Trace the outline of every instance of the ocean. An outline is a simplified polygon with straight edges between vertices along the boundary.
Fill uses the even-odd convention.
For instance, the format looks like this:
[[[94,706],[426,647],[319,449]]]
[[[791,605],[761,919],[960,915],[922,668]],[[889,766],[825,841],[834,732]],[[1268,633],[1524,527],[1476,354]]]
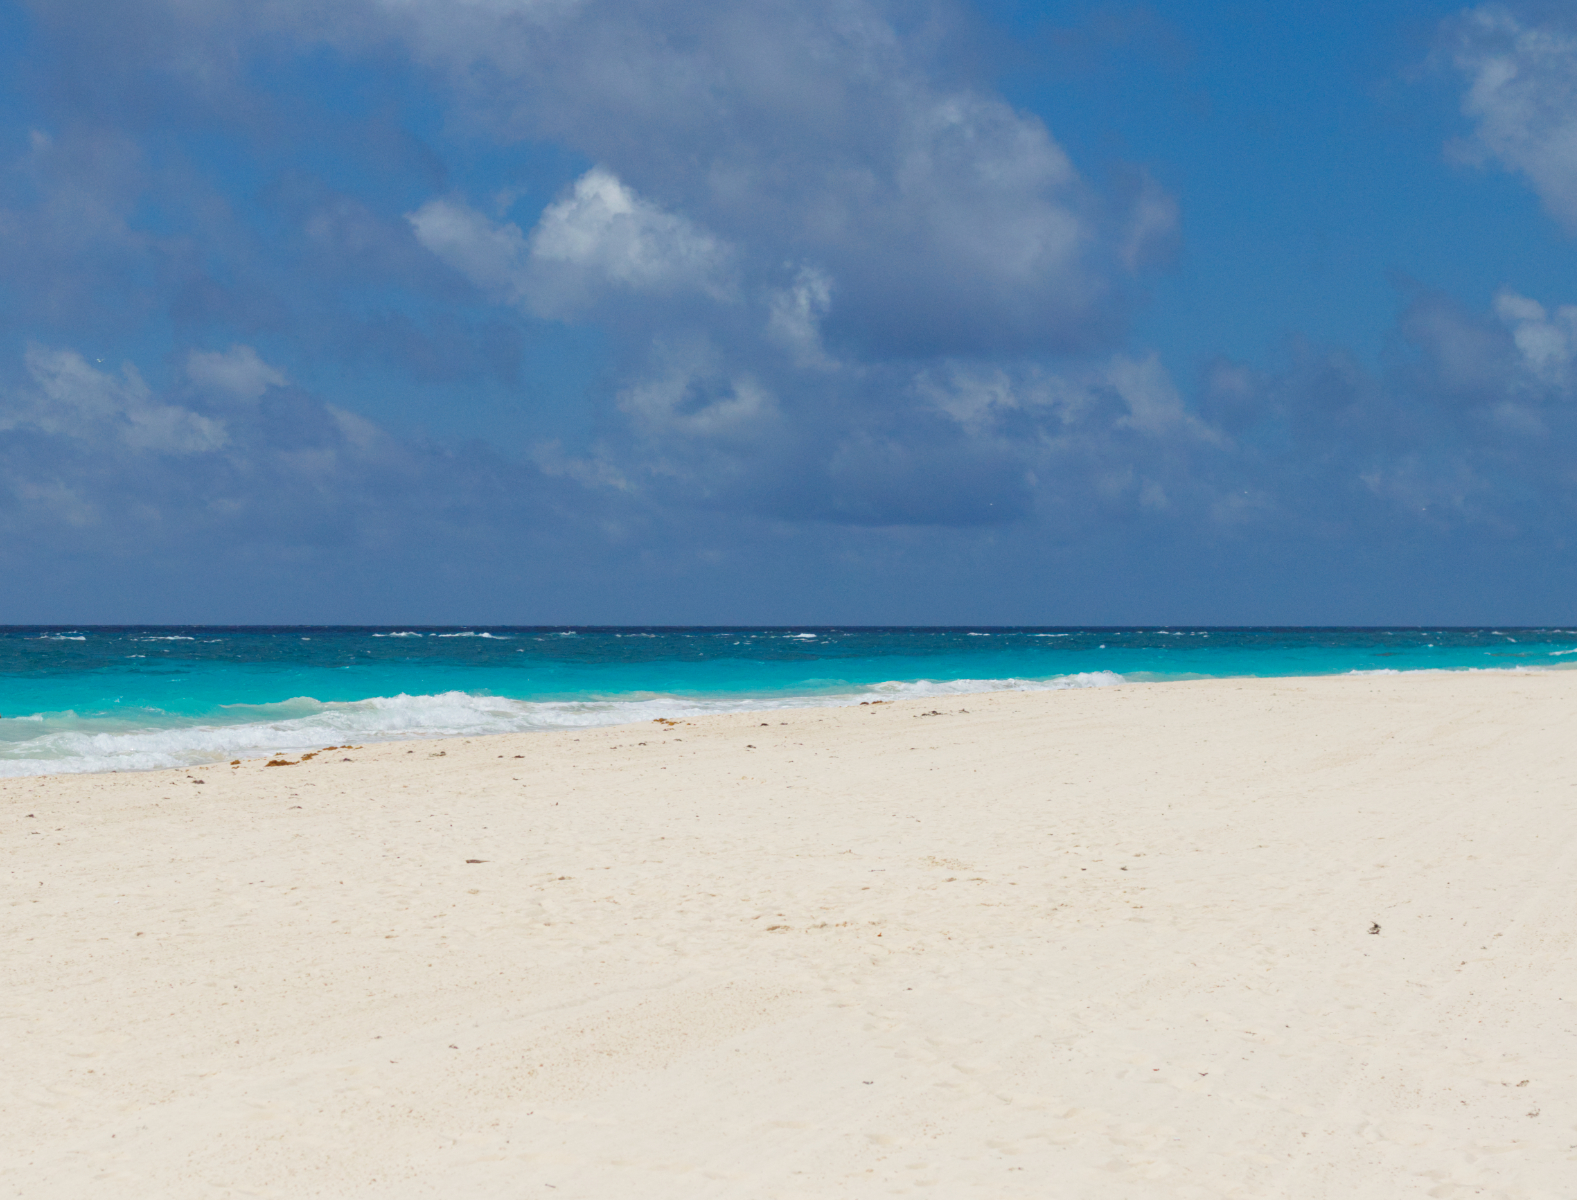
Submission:
[[[972,628],[200,627],[0,627],[0,776],[153,769],[354,742],[576,728],[699,714],[1013,689],[1039,690],[1212,677],[1313,675],[1402,670],[1552,670],[1577,666],[1577,629],[1185,628]]]

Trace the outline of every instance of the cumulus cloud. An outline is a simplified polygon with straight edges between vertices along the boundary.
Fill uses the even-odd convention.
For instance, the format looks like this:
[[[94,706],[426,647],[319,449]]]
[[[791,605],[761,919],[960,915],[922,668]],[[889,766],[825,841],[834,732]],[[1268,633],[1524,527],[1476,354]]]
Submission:
[[[809,264],[831,278],[837,298],[825,321],[827,335],[869,355],[1098,349],[1121,331],[1127,274],[1150,263],[1175,231],[1176,205],[1152,182],[1107,194],[1089,184],[1039,117],[1017,110],[949,58],[945,31],[903,27],[887,7],[867,0],[817,0],[805,5],[619,2],[472,4],[360,0],[327,7],[280,0],[267,6],[209,5],[179,52],[184,69],[203,61],[208,78],[233,78],[234,43],[282,36],[356,55],[400,46],[447,85],[475,131],[488,138],[553,143],[600,165],[551,206],[531,236],[435,197],[418,209],[417,232],[468,275],[558,313],[583,302],[591,280],[655,293],[680,285],[727,292],[731,269],[744,286],[781,285],[782,263]],[[538,286],[523,290],[523,270],[540,267]]]
[[[1561,545],[1570,541],[1577,512],[1577,477],[1569,467],[1577,441],[1577,381],[1571,365],[1576,314],[1569,305],[1547,305],[1503,291],[1488,312],[1474,312],[1434,292],[1414,296],[1397,323],[1395,348],[1382,369],[1372,369],[1342,348],[1297,343],[1281,367],[1270,371],[1219,360],[1206,369],[1196,407],[1232,438],[1231,479],[1258,497],[1258,527],[1304,530],[1352,539],[1474,531],[1489,539]]]
[[[187,355],[186,372],[189,379],[200,388],[209,390],[241,400],[257,400],[268,388],[288,386],[289,381],[283,372],[263,361],[253,347],[235,344],[226,351],[210,352],[193,350]]]
[[[0,601],[8,612],[77,620],[88,609],[100,619],[213,619],[214,604],[239,617],[355,620],[384,604],[391,619],[424,603],[446,612],[444,596],[466,579],[494,595],[531,584],[532,564],[544,556],[565,571],[609,542],[611,489],[548,476],[535,466],[516,464],[479,445],[452,447],[403,437],[291,384],[247,346],[191,359],[191,378],[152,388],[134,367],[104,368],[70,348],[30,348],[20,380],[0,388]],[[379,601],[346,581],[376,579]]]
[[[527,242],[519,227],[512,223],[495,224],[483,214],[464,204],[436,198],[408,216],[419,242],[479,287],[511,303],[525,300],[529,254]]]
[[[597,285],[612,286],[660,297],[693,287],[717,299],[725,299],[728,251],[718,240],[684,218],[666,212],[636,195],[610,172],[597,167],[575,182],[572,193],[547,208],[530,236],[530,254],[540,273],[534,288],[536,309],[548,315],[580,306]]]
[[[430,201],[408,217],[421,243],[481,288],[543,317],[564,317],[578,313],[612,292],[659,298],[696,290],[716,300],[729,299],[728,248],[695,224],[643,200],[608,170],[596,167],[579,178],[567,196],[548,206],[528,237],[512,222],[496,223],[464,204],[444,199]]]
[[[1577,306],[1565,304],[1550,312],[1540,303],[1509,291],[1502,291],[1495,299],[1495,313],[1510,330],[1519,360],[1518,365],[1531,382],[1553,389],[1568,399],[1572,396],[1575,382],[1573,366],[1577,351]]]
[[[995,362],[1021,380],[1035,361],[1066,352],[1107,360],[1120,339],[1131,276],[1163,256],[1177,226],[1176,202],[1140,170],[1108,192],[1092,186],[1038,116],[1015,109],[950,52],[944,25],[926,27],[868,0],[816,0],[804,7],[624,2],[437,4],[410,0],[204,5],[198,18],[170,0],[144,0],[142,21],[106,8],[100,22],[47,19],[60,39],[89,39],[85,29],[119,29],[111,75],[136,58],[164,85],[200,94],[206,121],[247,120],[250,83],[239,67],[254,47],[328,48],[355,61],[403,51],[439,82],[456,124],[478,141],[549,143],[589,163],[532,214],[516,179],[493,177],[471,194],[438,177],[395,217],[293,171],[270,186],[269,199],[287,232],[283,245],[250,240],[215,196],[192,226],[227,244],[228,258],[184,247],[175,310],[190,323],[222,321],[238,344],[267,335],[324,354],[399,366],[420,378],[467,378],[438,359],[487,356],[501,381],[521,356],[471,323],[456,330],[443,278],[462,277],[492,305],[534,318],[593,325],[608,339],[602,385],[591,401],[599,445],[563,451],[597,478],[662,481],[674,500],[730,497],[756,513],[858,512],[860,522],[978,520],[990,464],[1021,465],[1001,430],[984,444],[920,397],[919,377],[951,361]],[[198,395],[263,402],[289,385],[235,348],[189,353],[186,376]],[[852,506],[837,500],[864,464],[889,481]],[[918,480],[931,498],[917,507],[900,480]],[[488,201],[501,187],[516,208],[506,214]],[[369,303],[368,288],[385,290],[383,312]]]
[[[610,530],[659,513],[867,528],[1007,526],[1074,495],[1096,505],[1188,490],[1138,460],[1157,448],[1165,388],[1113,360],[1130,284],[1176,228],[1175,204],[1140,174],[1109,194],[1091,185],[1040,118],[1015,109],[949,52],[946,37],[876,3],[813,0],[809,6],[552,3],[187,4],[154,0],[118,6],[82,1],[39,13],[40,27],[74,69],[71,119],[26,151],[46,205],[16,193],[13,247],[60,244],[12,274],[84,283],[47,336],[58,346],[93,312],[151,329],[176,382],[157,388],[62,349],[40,352],[90,370],[66,387],[39,366],[4,401],[19,497],[55,495],[43,464],[73,462],[54,476],[103,529],[157,509],[164,529],[286,547],[329,535],[387,540],[385,513],[419,511],[422,527],[471,511],[448,497],[477,494],[444,464],[453,452],[395,438],[297,381],[351,378],[363,412],[376,414],[386,373],[420,381],[482,380],[499,389],[488,402],[530,413],[544,402],[514,374],[529,342],[542,355],[541,319],[587,325],[603,338],[578,445],[543,436],[512,480],[542,505],[531,526],[589,528],[571,509],[605,513]],[[454,129],[477,145],[552,145],[572,174],[457,174],[370,119],[331,117],[263,95],[246,64],[327,49],[336,66],[410,58]],[[1064,385],[1087,394],[1079,444],[1025,397],[1054,373],[1034,360],[1062,352],[1093,353],[1108,374]],[[1017,408],[971,424],[932,400],[924,380],[990,365],[1013,379]],[[206,147],[216,131],[253,151],[265,183],[242,199],[198,157],[143,152],[150,127]],[[104,395],[95,441],[72,437],[61,417]],[[62,268],[83,252],[119,273],[114,287]],[[1103,437],[1137,442],[1102,458],[1097,489],[1079,454],[1099,455]],[[350,163],[339,176],[288,151],[309,137],[324,159]],[[253,347],[289,347],[289,374]],[[138,227],[141,212],[158,212],[158,235]],[[263,504],[264,481],[289,503]],[[157,469],[135,456],[184,459]]]
[[[702,342],[660,347],[619,398],[630,425],[626,437],[605,439],[600,449],[604,470],[662,504],[736,510],[771,518],[869,526],[999,526],[1025,521],[1074,519],[1098,522],[1132,510],[1196,510],[1208,504],[1211,485],[1189,476],[1208,460],[1230,469],[1226,437],[1191,412],[1157,357],[1117,355],[1081,368],[1054,370],[1032,363],[996,364],[964,359],[876,367],[822,359],[767,381],[740,370],[717,346]]]
[[[832,299],[832,279],[824,272],[812,267],[801,267],[790,285],[769,290],[767,300],[769,312],[767,323],[768,336],[779,345],[789,350],[798,366],[820,367],[833,365],[822,344],[821,324],[830,308]]]
[[[661,376],[645,379],[624,389],[619,396],[620,408],[636,420],[645,432],[666,436],[714,438],[720,436],[748,436],[756,433],[778,413],[774,398],[759,382],[747,374],[725,374],[715,356],[705,353],[685,355]]]
[[[132,450],[181,455],[213,451],[224,445],[228,437],[223,423],[155,398],[134,365],[125,363],[118,375],[98,371],[72,350],[54,350],[36,345],[29,347],[25,362],[32,384],[0,405],[0,429],[28,430],[82,442],[117,443]]]
[[[1219,434],[1189,412],[1173,381],[1155,354],[1138,357],[1119,355],[1076,372],[1052,372],[1030,365],[1013,370],[954,363],[939,371],[925,371],[917,378],[916,388],[926,401],[973,429],[1031,413],[1053,421],[1058,429],[1098,428],[1104,431],[1130,430],[1152,437],[1181,437],[1188,440],[1218,442]]]
[[[1044,515],[1077,511],[1093,516],[1098,510],[1167,509],[1185,498],[1191,508],[1207,502],[1212,488],[1199,477],[1205,463],[1228,463],[1224,435],[1191,412],[1158,357],[1118,355],[1078,370],[1057,372],[1026,364],[1011,369],[960,363],[923,371],[915,380],[915,392],[925,403],[950,416],[975,444],[994,446],[997,456],[1023,476],[1034,506]]]
[[[1341,348],[1297,343],[1274,364],[1218,361],[1185,380],[1124,334],[1127,307],[1179,244],[1179,203],[1144,170],[1073,160],[1048,119],[1016,109],[957,47],[964,9],[907,10],[869,0],[728,4],[666,0],[345,0],[341,4],[75,0],[37,7],[40,43],[55,48],[64,79],[0,180],[0,275],[17,295],[8,325],[42,344],[0,366],[0,561],[16,563],[157,547],[186,574],[209,558],[252,589],[316,569],[454,595],[490,570],[522,591],[577,578],[581,601],[609,596],[636,566],[678,579],[697,562],[752,561],[789,590],[813,587],[815,545],[831,578],[909,547],[916,595],[945,553],[963,589],[990,552],[1007,578],[1082,545],[1087,579],[1105,576],[1108,556],[1205,562],[1224,545],[1286,564],[1309,546],[1519,529],[1552,544],[1577,512],[1570,469],[1577,321],[1566,298],[1503,293],[1487,313],[1416,296],[1378,367]],[[1554,9],[1487,6],[1450,26],[1474,132],[1462,152],[1524,174],[1556,214],[1571,221],[1569,19]],[[330,112],[288,73],[309,69],[372,99],[364,112]],[[509,453],[457,442],[468,432],[509,424]],[[210,155],[217,142],[246,148],[244,177]]]
[[[599,445],[591,454],[554,453],[584,478],[612,478],[670,503],[727,508],[780,518],[875,525],[1003,523],[1030,517],[1048,487],[1097,506],[1145,495],[1153,508],[1190,489],[1134,462],[1174,438],[1197,450],[1215,435],[1190,414],[1154,356],[1099,355],[1098,366],[1058,372],[1038,364],[1049,354],[1109,349],[1121,331],[1125,279],[1166,257],[1178,230],[1176,202],[1143,171],[1131,170],[1109,196],[1091,187],[1040,119],[940,69],[938,53],[873,4],[708,7],[591,3],[510,10],[468,9],[458,25],[437,29],[431,6],[376,9],[418,57],[445,75],[480,127],[508,136],[554,139],[599,162],[543,208],[532,225],[497,219],[453,195],[428,200],[408,217],[419,242],[493,298],[541,317],[614,322],[620,371]],[[962,378],[997,371],[1012,395],[988,414]],[[1135,444],[1106,454],[1111,439]]]
[[[545,445],[531,467],[514,466],[480,449],[462,451],[404,440],[295,386],[247,346],[189,359],[188,380],[159,393],[133,368],[102,368],[70,349],[33,349],[25,383],[0,395],[0,523],[9,562],[35,544],[189,553],[233,563],[239,578],[292,563],[389,564],[415,552],[545,562],[555,579],[573,563],[602,560],[591,579],[654,539],[675,567],[720,536],[736,558],[747,546],[779,544],[784,526],[852,530],[972,529],[998,537],[1099,545],[1117,528],[1186,558],[1254,544],[1298,545],[1314,556],[1367,539],[1479,537],[1557,542],[1577,517],[1577,482],[1568,465],[1577,434],[1573,307],[1506,293],[1487,312],[1471,313],[1436,295],[1415,297],[1397,329],[1401,351],[1384,370],[1372,370],[1338,348],[1299,345],[1273,370],[1218,360],[1186,396],[1152,355],[1115,354],[1074,368],[960,359],[875,368],[832,361],[768,382],[706,342],[660,346],[616,395],[623,424],[586,453]],[[546,560],[505,552],[531,543]]]
[[[1461,109],[1474,123],[1472,136],[1450,147],[1454,155],[1465,162],[1493,161],[1525,176],[1551,214],[1573,231],[1577,231],[1577,21],[1567,6],[1520,7],[1492,3],[1468,11],[1449,26],[1451,60],[1468,82]]]

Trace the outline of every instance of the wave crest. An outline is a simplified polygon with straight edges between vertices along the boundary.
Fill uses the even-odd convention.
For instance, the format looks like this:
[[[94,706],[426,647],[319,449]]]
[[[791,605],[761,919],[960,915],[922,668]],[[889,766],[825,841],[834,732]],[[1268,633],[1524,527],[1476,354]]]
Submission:
[[[809,695],[704,698],[654,694],[548,701],[529,701],[454,691],[431,695],[401,695],[346,702],[322,702],[306,696],[274,704],[227,706],[221,717],[199,722],[150,709],[108,716],[85,716],[72,712],[34,714],[8,721],[10,737],[0,740],[0,777],[161,769],[209,764],[233,758],[298,752],[332,744],[575,729],[732,712],[854,705],[863,700],[948,696],[997,691],[1022,691],[1111,686],[1125,681],[1114,672],[1100,671],[1042,679],[985,679],[894,681]]]

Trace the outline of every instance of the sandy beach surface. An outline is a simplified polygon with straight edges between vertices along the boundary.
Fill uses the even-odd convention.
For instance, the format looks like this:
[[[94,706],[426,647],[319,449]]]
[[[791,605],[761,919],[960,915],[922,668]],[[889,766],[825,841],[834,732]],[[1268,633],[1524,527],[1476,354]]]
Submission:
[[[1573,1197],[1577,1188],[1577,673],[1416,674],[1315,679],[1205,681],[721,716],[686,723],[336,749],[299,764],[0,781],[0,849],[6,899],[0,981],[0,1195],[20,1197],[743,1197]]]

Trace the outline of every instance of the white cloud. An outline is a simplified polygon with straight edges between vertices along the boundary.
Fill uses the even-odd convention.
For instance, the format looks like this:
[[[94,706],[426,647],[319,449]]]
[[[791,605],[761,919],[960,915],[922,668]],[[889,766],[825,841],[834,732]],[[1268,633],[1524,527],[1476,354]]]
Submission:
[[[781,172],[762,170],[754,181],[753,207],[782,223],[782,232],[762,227],[762,238],[790,237],[836,269],[841,303],[836,324],[879,354],[1032,350],[1076,346],[1103,337],[1117,269],[1115,259],[1138,261],[1154,237],[1134,231],[1123,245],[1103,241],[1099,203],[1042,122],[992,96],[973,92],[937,93],[911,77],[887,81],[881,103],[885,139],[834,147],[825,160],[810,146],[794,160],[796,210],[788,210],[774,194]]]
[[[717,495],[720,477],[760,489],[750,505],[880,522],[887,496],[899,511],[975,522],[983,507],[1019,511],[997,489],[1056,441],[1059,480],[1084,477],[1074,458],[1164,453],[1202,438],[1157,361],[1140,357],[1050,373],[1047,356],[1073,351],[1085,362],[1120,345],[1124,289],[1176,229],[1176,203],[1140,170],[1106,194],[1087,183],[1040,117],[1014,108],[945,44],[877,0],[807,0],[803,5],[686,3],[586,4],[504,0],[351,0],[327,6],[272,0],[265,6],[233,6],[239,36],[213,40],[216,54],[242,44],[247,23],[293,22],[305,45],[329,41],[345,52],[407,53],[440,79],[450,124],[481,144],[536,145],[595,164],[529,222],[503,219],[519,177],[476,178],[471,196],[435,198],[409,211],[396,239],[418,268],[407,272],[448,303],[441,262],[499,302],[538,316],[596,322],[624,375],[598,396],[598,455],[643,488],[662,470],[688,471],[696,495]],[[366,211],[313,194],[298,220],[315,254],[359,266],[386,251]],[[282,379],[251,350],[190,356],[190,381],[217,394],[262,397]],[[293,390],[224,414],[236,442],[287,435],[273,415],[301,397]],[[1151,503],[1182,490],[1137,468],[1126,475]],[[943,382],[932,404],[916,403],[917,366]],[[815,498],[841,479],[861,498],[853,508]],[[686,358],[663,347],[710,347]]]
[[[1562,391],[1572,390],[1574,383],[1573,363],[1577,355],[1577,305],[1562,305],[1551,314],[1538,302],[1504,290],[1495,298],[1495,313],[1510,331],[1519,356],[1521,366],[1536,384]]]
[[[970,365],[952,363],[938,369],[922,369],[915,377],[915,390],[922,403],[946,414],[971,431],[983,431],[1005,413],[1035,405],[1050,406],[1054,394],[1060,392],[1061,379],[1048,381],[1042,372],[1034,369],[1013,371],[1001,366]]]
[[[536,263],[563,267],[583,280],[602,279],[630,290],[661,296],[694,287],[720,299],[727,290],[722,282],[728,256],[726,248],[715,238],[685,218],[671,214],[640,198],[607,169],[593,168],[575,183],[572,194],[546,208],[530,239],[531,254]]]
[[[223,352],[193,351],[188,355],[186,370],[189,379],[199,387],[219,392],[240,400],[254,400],[262,396],[269,386],[286,386],[289,381],[282,372],[263,361],[252,346],[235,345]]]
[[[1131,428],[1153,437],[1161,437],[1177,433],[1208,441],[1220,440],[1217,433],[1188,412],[1169,374],[1156,354],[1151,353],[1141,358],[1117,355],[1105,368],[1104,381],[1122,400],[1128,411],[1118,422],[1119,427]]]
[[[773,469],[772,464],[792,430],[770,385],[755,373],[732,362],[728,353],[704,337],[655,342],[642,371],[617,392],[617,407],[628,419],[633,441],[605,447],[624,462],[623,474],[631,480],[662,478],[666,487],[690,488],[700,495]]]
[[[915,384],[922,399],[975,431],[983,430],[1012,412],[1053,418],[1058,430],[1131,430],[1157,440],[1178,436],[1188,441],[1221,444],[1221,433],[1189,412],[1172,379],[1156,354],[1140,356],[1119,355],[1080,370],[1058,373],[1023,364],[1015,368],[952,364],[943,372],[921,371]]]
[[[16,396],[0,410],[0,429],[28,429],[90,442],[117,441],[134,450],[181,454],[200,453],[219,449],[228,441],[225,425],[200,414],[156,400],[134,366],[126,363],[119,376],[97,371],[77,352],[31,345],[24,360],[37,391]]]
[[[125,580],[104,564],[135,560],[176,581],[167,595],[171,602],[223,590],[232,604],[249,605],[274,588],[280,612],[299,612],[301,586],[320,580],[326,597],[343,597],[346,574],[366,570],[395,590],[427,577],[424,569],[389,564],[412,547],[431,549],[452,564],[520,562],[522,541],[548,524],[547,542],[574,526],[576,546],[593,543],[597,499],[568,478],[548,484],[541,471],[505,460],[480,446],[413,444],[296,386],[268,392],[255,403],[226,404],[223,424],[185,407],[179,397],[192,394],[192,383],[179,378],[161,395],[130,365],[107,371],[75,351],[34,345],[24,359],[20,387],[0,389],[0,584],[12,584],[11,603],[48,594],[39,589],[58,586],[51,603],[72,603],[96,589],[111,615],[126,603]],[[455,577],[441,570],[433,595],[452,595]],[[478,554],[478,538],[497,546],[497,553]],[[219,357],[232,366],[248,357],[233,351]]]
[[[619,396],[619,406],[650,435],[710,438],[755,434],[778,413],[774,397],[753,376],[743,373],[729,375],[720,373],[711,355],[703,353],[691,356],[674,356],[665,372],[624,389]]]
[[[541,316],[563,317],[585,308],[612,292],[661,298],[694,291],[722,301],[730,296],[729,251],[723,243],[686,218],[668,212],[641,197],[606,169],[594,168],[578,179],[568,195],[547,207],[529,236],[512,223],[497,224],[467,206],[448,200],[431,201],[409,217],[419,242],[481,287]]]
[[[1493,160],[1525,176],[1552,215],[1577,232],[1577,35],[1569,16],[1541,21],[1526,20],[1506,5],[1493,4],[1469,11],[1454,23],[1453,63],[1469,80],[1461,109],[1476,124],[1471,138],[1451,146],[1452,155],[1465,162]]]
[[[831,306],[833,282],[825,272],[812,267],[801,267],[792,286],[769,292],[767,332],[772,340],[790,351],[797,365],[804,367],[825,368],[834,365],[824,351],[819,325]]]
[[[627,4],[350,2],[329,15],[286,0],[278,12],[299,8],[302,31],[352,46],[398,39],[424,64],[448,78],[473,129],[502,140],[551,142],[597,163],[531,232],[439,203],[412,217],[422,241],[489,290],[544,314],[566,315],[609,293],[661,298],[683,292],[733,296],[733,279],[762,281],[787,262],[815,262],[837,278],[838,309],[825,322],[830,343],[858,342],[866,354],[909,358],[923,345],[943,354],[1081,349],[1109,344],[1119,327],[1125,275],[1150,265],[1176,234],[1176,202],[1142,172],[1107,196],[1087,183],[1039,116],[1018,110],[987,87],[963,84],[945,52],[895,23],[886,6],[864,0],[810,0],[800,5]]]
[[[999,278],[1034,277],[1066,265],[1081,249],[1090,232],[1078,213],[1055,199],[1080,183],[1069,159],[1038,119],[1017,113],[999,100],[969,93],[940,97],[906,116],[895,143],[894,194],[875,210],[884,217],[902,216],[901,226],[918,222],[929,228],[894,232],[924,232],[947,249],[967,255],[984,271]]]
[[[512,303],[523,300],[527,273],[528,250],[525,237],[515,223],[495,224],[482,214],[458,202],[440,199],[429,202],[407,217],[419,242],[439,258],[484,290]]]

